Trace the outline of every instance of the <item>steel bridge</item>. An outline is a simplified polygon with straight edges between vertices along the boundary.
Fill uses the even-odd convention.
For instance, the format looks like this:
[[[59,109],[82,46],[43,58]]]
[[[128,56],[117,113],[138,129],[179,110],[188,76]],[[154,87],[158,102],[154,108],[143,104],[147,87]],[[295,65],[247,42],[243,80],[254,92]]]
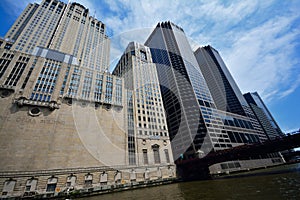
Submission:
[[[183,180],[189,180],[206,179],[210,178],[209,167],[214,164],[228,161],[239,160],[247,160],[252,157],[258,157],[265,154],[278,152],[295,148],[300,146],[300,130],[288,134],[282,137],[278,137],[273,140],[269,140],[259,143],[251,144],[247,144],[231,148],[218,151],[213,151],[209,153],[203,158],[194,158],[186,160],[180,160],[176,161],[177,168],[178,174]]]

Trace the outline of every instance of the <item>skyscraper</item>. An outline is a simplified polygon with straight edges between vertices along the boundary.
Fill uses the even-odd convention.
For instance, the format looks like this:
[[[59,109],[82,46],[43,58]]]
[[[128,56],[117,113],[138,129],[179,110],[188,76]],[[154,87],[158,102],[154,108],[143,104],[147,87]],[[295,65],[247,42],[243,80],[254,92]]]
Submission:
[[[224,125],[235,127],[231,130],[227,128],[227,133],[232,143],[236,143],[240,140],[244,143],[250,143],[259,141],[264,141],[268,138],[267,133],[257,117],[257,109],[253,111],[253,106],[249,105],[235,82],[224,62],[218,51],[209,45],[207,46],[198,48],[194,53],[202,73],[206,81],[213,98],[215,100],[217,109],[224,111],[226,111],[226,115],[232,115],[233,119],[224,119]],[[263,155],[260,156],[264,158],[270,158],[271,163],[283,162],[283,161],[279,153],[273,153],[275,154]],[[251,123],[246,123],[242,120],[245,119]]]
[[[183,158],[193,157],[208,153],[211,151],[219,150],[249,143],[254,143],[265,140],[267,138],[250,108],[230,74],[222,60],[215,50],[209,47],[209,52],[200,50],[193,52],[184,33],[183,29],[170,22],[163,22],[158,24],[145,43],[145,45],[150,47],[153,61],[156,65],[160,85],[165,109],[166,109],[168,128],[170,135],[174,158],[175,160]],[[215,173],[219,171],[240,169],[249,167],[250,163],[257,166],[263,163],[272,165],[272,161],[268,156],[264,155],[261,161],[259,157],[247,161],[229,162],[215,165],[210,167],[211,173]]]
[[[183,29],[170,22],[163,22],[158,24],[145,43],[145,45],[150,47],[153,61],[156,65],[165,109],[167,114],[168,128],[172,142],[173,155],[175,160],[183,156],[188,157],[195,155],[196,152],[201,149],[207,153],[212,149],[212,143],[208,140],[204,141],[207,133],[207,128],[200,110],[200,104],[206,109],[210,109],[215,107],[213,100],[207,87],[191,48],[184,33]]]
[[[106,71],[109,65],[109,53],[110,43],[109,39],[105,33],[106,29],[105,24],[90,15],[89,10],[80,4],[74,3],[66,4],[57,0],[43,0],[41,4],[29,4],[11,27],[5,36],[5,38],[14,42],[11,49],[26,53],[32,53],[37,46],[51,49],[75,56],[80,64],[80,66],[99,71]]]
[[[13,59],[13,55],[5,53],[2,57],[0,78],[3,86],[15,90],[22,89],[15,98],[24,98],[33,101],[58,103],[60,98],[75,98],[103,102],[112,103],[112,94],[108,95],[112,90],[108,90],[107,96],[101,96],[102,92],[102,84],[107,76],[102,74],[107,71],[109,63],[109,48],[110,42],[105,33],[105,25],[100,21],[89,15],[89,10],[80,4],[76,3],[72,3],[66,4],[57,0],[43,0],[41,4],[29,4],[8,31],[1,43],[1,47],[24,54],[45,57],[49,59],[43,68],[39,73],[40,65],[33,64],[31,67],[26,64],[31,59],[27,57],[21,64]],[[68,66],[65,70],[57,61],[71,63],[77,66]],[[31,80],[20,86],[18,82],[27,72],[27,76],[26,81]],[[105,84],[105,88],[115,86],[115,84]],[[59,79],[64,76],[64,80],[59,82]],[[57,68],[51,68],[52,65],[57,65]],[[8,66],[16,64],[13,68]],[[29,92],[30,88],[34,90]],[[120,98],[118,103],[121,104]],[[14,79],[13,83],[10,79]],[[49,73],[49,70],[54,73]],[[66,55],[64,60],[62,58]]]
[[[244,96],[246,100],[249,104],[253,112],[256,116],[264,130],[269,139],[273,139],[279,136],[279,137],[284,135],[281,130],[277,123],[266,106],[261,98],[257,92],[253,92],[255,93],[248,93],[244,94]]]
[[[182,28],[170,22],[159,23],[144,45],[133,42],[129,44],[112,74],[107,71],[109,60],[109,40],[105,33],[105,24],[89,15],[89,10],[78,3],[66,3],[56,0],[43,0],[41,4],[30,4],[19,17],[4,38],[0,40],[0,116],[0,184],[1,198],[26,196],[49,197],[61,194],[74,187],[76,192],[107,191],[136,185],[153,184],[163,181],[167,182],[176,177],[174,160],[178,160],[203,156],[209,152],[260,141],[266,138],[250,109],[232,80],[226,76],[221,82],[227,81],[224,94],[234,97],[227,104],[218,99],[218,92],[210,89],[211,82],[206,80],[206,74],[201,69]],[[273,160],[266,156],[249,160],[232,161],[210,167],[212,173],[272,165]],[[214,73],[224,74],[229,73],[214,70]]]
[[[145,88],[145,98],[137,98],[133,96],[132,101],[127,101],[128,94],[134,94],[133,87],[125,89],[124,79],[113,75],[107,71],[109,60],[109,40],[105,33],[105,25],[100,21],[89,15],[89,10],[77,3],[66,4],[57,0],[43,0],[41,4],[30,4],[19,17],[3,39],[0,39],[0,156],[1,163],[0,170],[0,198],[40,195],[50,197],[71,188],[78,190],[101,186],[101,190],[107,190],[121,184],[127,183],[134,184],[155,179],[159,181],[175,177],[173,161],[166,128],[161,102],[157,106],[159,91],[151,85]],[[158,109],[150,112],[150,108],[141,108],[139,112],[147,112],[147,127],[135,128],[135,121],[127,120],[127,116],[131,117],[139,111],[135,107],[138,100],[150,102],[152,108]],[[138,134],[137,130],[146,132],[152,130],[151,139]],[[145,54],[149,59],[149,67],[151,66],[149,50]],[[160,118],[154,118],[154,114],[161,114]],[[132,137],[131,127],[134,127],[134,137]],[[147,157],[149,164],[144,164]]]
[[[210,46],[204,46],[206,47],[198,48],[195,52],[195,56],[197,60],[202,73],[207,83],[214,100],[218,109],[221,110],[246,116],[243,106],[247,106],[247,103],[243,97],[238,87],[222,59],[219,54],[217,50]]]
[[[173,166],[173,159],[166,119],[157,73],[155,66],[153,63],[149,47],[143,45],[132,41],[127,47],[124,53],[121,57],[116,67],[112,73],[123,78],[126,91],[127,101],[128,106],[127,113],[128,144],[129,161],[129,165],[146,166],[150,166],[154,164],[160,164],[160,168],[165,167]]]
[[[241,92],[225,64],[218,51],[210,46],[205,46],[197,49],[194,53],[202,73],[207,83],[209,89],[216,104],[217,109],[225,111],[228,113],[233,113],[239,116],[244,116],[251,120],[251,125],[256,131],[262,141],[267,138],[262,129],[250,107]]]

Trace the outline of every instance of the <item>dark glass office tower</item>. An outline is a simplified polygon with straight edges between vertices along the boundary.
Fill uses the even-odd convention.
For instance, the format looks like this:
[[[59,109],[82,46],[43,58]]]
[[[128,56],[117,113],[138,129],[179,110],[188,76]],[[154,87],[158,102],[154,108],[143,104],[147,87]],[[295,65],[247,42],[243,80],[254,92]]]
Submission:
[[[255,93],[248,93],[244,94],[244,96],[246,100],[249,104],[253,112],[256,116],[264,130],[267,135],[269,139],[273,139],[279,136],[283,136],[284,135],[273,117],[261,98],[257,92],[253,92]]]
[[[202,73],[207,83],[213,98],[215,102],[218,109],[237,114],[246,116],[243,106],[247,106],[247,103],[243,97],[243,96],[234,80],[226,66],[219,54],[217,50],[210,46],[204,46],[206,47],[199,48],[195,51],[195,55]]]
[[[158,73],[163,100],[167,115],[168,128],[172,142],[174,160],[183,155],[188,157],[195,154],[199,150],[206,152],[212,149],[211,141],[208,139],[204,141],[207,134],[207,128],[200,110],[200,105],[207,108],[215,108],[215,104],[211,96],[204,79],[200,71],[192,50],[184,33],[183,29],[170,22],[158,23],[156,27],[145,43],[146,46],[150,47],[153,61],[156,65]]]
[[[201,53],[199,57],[195,56],[182,28],[170,22],[163,22],[158,24],[145,43],[150,49],[153,61],[155,63],[162,95],[166,115],[167,123],[173,151],[174,160],[185,159],[191,157],[203,157],[207,153],[246,144],[255,143],[268,139],[267,138],[256,118],[227,69],[220,56],[214,51]],[[227,170],[231,171],[267,165],[272,165],[272,161],[267,154],[244,161],[232,161],[220,164],[221,163],[209,167],[212,174]],[[204,63],[208,73],[199,67]],[[200,62],[198,59],[205,56],[209,63],[205,60]],[[211,78],[213,81],[208,80],[207,77]],[[226,82],[219,86],[219,84]],[[215,78],[219,79],[214,81]]]
[[[246,115],[239,100],[234,99],[230,102],[237,105],[231,106],[237,111],[230,113],[223,109],[217,109],[208,86],[201,72],[200,68],[183,30],[171,22],[164,22],[158,24],[154,31],[149,37],[145,44],[150,47],[152,57],[157,69],[164,105],[167,115],[168,128],[172,143],[173,152],[175,160],[183,154],[187,157],[195,156],[199,153],[207,153],[211,151],[218,150],[248,143],[253,143],[267,137],[261,136],[253,125],[250,119]],[[243,99],[243,104],[248,105],[241,94],[239,98]],[[242,113],[238,116],[238,110]],[[237,85],[234,89],[238,90]]]
[[[207,46],[198,48],[194,53],[197,60],[202,73],[207,83],[209,89],[216,104],[217,109],[242,116],[245,116],[249,118],[253,127],[257,132],[260,136],[261,140],[265,140],[266,136],[263,131],[261,126],[258,122],[255,116],[230,73],[218,51],[209,45]]]

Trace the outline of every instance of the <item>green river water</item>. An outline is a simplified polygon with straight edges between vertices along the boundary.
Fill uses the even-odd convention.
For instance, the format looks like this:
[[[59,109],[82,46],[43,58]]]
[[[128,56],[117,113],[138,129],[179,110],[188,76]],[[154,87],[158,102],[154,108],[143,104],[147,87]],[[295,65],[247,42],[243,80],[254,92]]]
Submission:
[[[177,183],[166,185],[146,188],[126,191],[84,198],[90,200],[129,200],[133,199],[150,200],[163,200],[167,199],[174,200],[194,200],[233,199],[239,200],[254,199],[270,200],[285,199],[291,199],[300,200],[300,163],[296,164],[288,165],[265,169],[244,173],[230,177],[219,179],[200,181]]]

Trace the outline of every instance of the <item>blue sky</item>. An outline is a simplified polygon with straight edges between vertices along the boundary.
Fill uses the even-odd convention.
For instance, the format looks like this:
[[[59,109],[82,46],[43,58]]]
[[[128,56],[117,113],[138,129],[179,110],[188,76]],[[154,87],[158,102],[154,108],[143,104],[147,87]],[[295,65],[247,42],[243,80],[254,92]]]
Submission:
[[[107,33],[111,38],[111,59],[114,63],[124,50],[129,41],[133,40],[143,43],[159,21],[171,21],[183,28],[193,48],[210,44],[218,50],[243,93],[258,91],[282,129],[287,132],[300,128],[300,28],[300,0],[266,0],[262,1],[258,0],[222,1],[212,0],[208,1],[202,0],[195,1],[173,0],[145,0],[141,1],[117,0],[77,0],[81,4],[90,9],[90,13],[107,25]],[[24,0],[20,1],[0,0],[0,15],[1,21],[0,36],[4,36],[6,32],[28,3],[33,2],[41,3],[41,0]]]

